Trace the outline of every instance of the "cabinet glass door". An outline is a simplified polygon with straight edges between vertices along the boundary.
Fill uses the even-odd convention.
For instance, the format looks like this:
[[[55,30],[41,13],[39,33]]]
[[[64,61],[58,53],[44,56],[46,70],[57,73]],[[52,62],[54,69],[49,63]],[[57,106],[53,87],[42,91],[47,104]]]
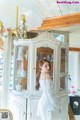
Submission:
[[[67,61],[68,57],[67,59],[67,53],[66,55],[67,52],[65,48],[61,48],[61,60],[60,64],[61,62],[60,67],[60,89],[66,89],[66,81],[67,67]]]
[[[24,90],[28,89],[27,88],[27,80],[28,66],[28,47],[26,46],[17,46],[16,55],[16,59],[15,63],[16,61],[15,70],[15,81],[14,79],[15,83],[14,86],[15,90],[19,91]]]
[[[54,50],[48,47],[39,47],[41,48],[37,48],[37,52],[36,61],[36,75],[38,73],[39,69],[39,60],[44,59],[48,59],[46,60],[50,61],[51,65],[51,78],[53,81],[53,68],[54,54]]]
[[[61,77],[60,78],[60,87],[61,89],[65,89],[65,76]]]
[[[66,56],[66,52],[65,48],[61,48],[61,63],[60,72],[65,72],[65,66],[66,68],[65,64]]]

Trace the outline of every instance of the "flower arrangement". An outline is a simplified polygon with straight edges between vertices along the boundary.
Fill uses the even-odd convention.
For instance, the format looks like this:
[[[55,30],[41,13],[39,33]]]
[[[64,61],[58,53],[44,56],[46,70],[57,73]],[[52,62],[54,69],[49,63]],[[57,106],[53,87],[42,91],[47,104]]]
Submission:
[[[74,86],[71,86],[70,91],[71,94],[74,94],[76,91]]]

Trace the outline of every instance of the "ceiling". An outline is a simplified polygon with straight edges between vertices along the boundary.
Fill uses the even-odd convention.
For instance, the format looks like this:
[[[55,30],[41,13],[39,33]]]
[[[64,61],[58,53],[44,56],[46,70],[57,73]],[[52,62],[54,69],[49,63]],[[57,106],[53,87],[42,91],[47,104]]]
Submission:
[[[63,4],[64,0],[12,0],[14,1],[8,0],[0,0],[0,20],[3,21],[4,25],[4,26],[8,28],[8,27],[15,28],[16,26],[16,6],[19,6],[18,13],[19,17],[18,15],[18,23],[19,21],[18,25],[22,24],[20,22],[20,18],[21,14],[25,14],[27,18],[27,26],[32,25],[32,23],[36,26],[33,26],[34,28],[40,26],[43,20],[49,18],[58,16],[62,16],[68,14],[80,12],[80,3],[77,2],[80,2],[79,0],[75,0],[73,1],[78,3],[71,3],[72,0],[66,0]],[[71,26],[73,27],[60,28],[60,30],[71,31],[76,30],[74,29],[79,29],[80,27],[80,26],[73,26],[75,27]],[[61,1],[63,3],[57,3]],[[31,14],[31,16],[28,15]]]
[[[65,2],[62,0],[37,0],[38,2],[38,4],[39,2],[43,11],[44,16],[45,18],[49,17],[62,16],[66,14],[68,14],[76,12],[80,12],[80,3],[74,3],[74,4],[70,2],[73,0],[65,0]],[[78,0],[77,2],[79,2]]]

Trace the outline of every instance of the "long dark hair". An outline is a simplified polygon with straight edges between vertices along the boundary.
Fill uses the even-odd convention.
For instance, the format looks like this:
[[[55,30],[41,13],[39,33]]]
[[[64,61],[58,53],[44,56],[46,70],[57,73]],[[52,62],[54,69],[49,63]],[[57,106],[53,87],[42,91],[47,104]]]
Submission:
[[[51,70],[51,65],[49,61],[46,59],[42,59],[40,60],[39,61],[39,69],[37,73],[36,80],[36,90],[39,90],[40,85],[39,81],[41,72],[41,68],[45,62],[48,62]]]

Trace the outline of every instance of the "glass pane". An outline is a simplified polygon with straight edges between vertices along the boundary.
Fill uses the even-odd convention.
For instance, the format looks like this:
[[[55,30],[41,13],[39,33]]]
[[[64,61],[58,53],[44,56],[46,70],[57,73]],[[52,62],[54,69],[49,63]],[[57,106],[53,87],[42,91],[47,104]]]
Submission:
[[[56,33],[55,37],[56,39],[62,42],[64,42],[64,35],[58,35],[60,34],[57,35]]]
[[[39,60],[43,59],[44,58],[48,60],[49,62],[50,60],[51,66],[51,78],[53,81],[53,68],[54,54],[54,50],[48,47],[39,47],[41,48],[37,48],[37,52],[36,63],[36,75],[38,73],[39,69]]]
[[[66,49],[65,48],[61,48],[61,63],[60,72],[65,72],[65,68],[66,68],[65,64],[66,54]]]
[[[65,89],[65,77],[60,77],[60,89]]]
[[[16,73],[15,82],[15,89],[19,91],[24,90],[28,89],[27,88],[27,80],[28,66],[28,47],[27,46],[21,47],[23,46],[18,46],[17,50],[17,54],[16,57],[17,55],[16,60],[16,71],[15,75]]]
[[[4,52],[2,51],[0,51],[0,108],[1,106],[2,97],[3,89],[3,70],[4,58],[3,60],[4,56]]]

